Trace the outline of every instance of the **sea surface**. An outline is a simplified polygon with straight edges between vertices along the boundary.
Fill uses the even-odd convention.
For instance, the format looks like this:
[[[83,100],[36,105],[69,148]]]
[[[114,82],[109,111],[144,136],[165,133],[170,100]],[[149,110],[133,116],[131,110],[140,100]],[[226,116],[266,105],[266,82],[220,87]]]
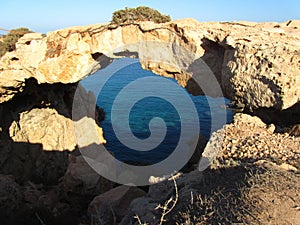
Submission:
[[[107,143],[105,147],[109,151],[113,152],[115,157],[119,160],[124,162],[153,164],[165,159],[176,148],[179,138],[183,133],[182,129],[184,123],[191,126],[199,121],[199,133],[209,139],[212,132],[222,127],[225,123],[229,123],[232,119],[233,114],[231,110],[225,108],[229,104],[229,100],[224,98],[213,98],[206,96],[192,96],[173,79],[159,76],[149,71],[143,70],[138,60],[134,59],[125,58],[112,61],[110,65],[81,81],[81,85],[86,89],[91,91],[97,96],[97,105],[105,110],[105,120],[101,123]],[[148,151],[140,151],[136,148],[132,148],[135,139],[144,141],[151,136],[160,144],[152,146]],[[191,104],[195,106],[197,118],[189,109],[193,108]],[[226,118],[213,124],[212,118]],[[192,137],[194,132],[190,132]],[[129,131],[130,135],[126,135]]]

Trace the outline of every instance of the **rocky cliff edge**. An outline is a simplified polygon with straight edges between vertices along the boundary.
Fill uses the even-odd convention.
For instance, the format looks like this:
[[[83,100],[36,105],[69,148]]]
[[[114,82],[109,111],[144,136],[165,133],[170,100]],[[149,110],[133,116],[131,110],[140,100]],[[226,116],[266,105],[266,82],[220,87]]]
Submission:
[[[18,41],[16,51],[8,53],[0,59],[0,103],[12,99],[14,95],[24,89],[25,81],[30,78],[35,78],[38,83],[61,83],[66,84],[78,82],[85,77],[109,64],[109,59],[127,56],[139,58],[143,67],[158,74],[175,78],[179,84],[185,87],[193,94],[203,94],[198,86],[194,84],[191,78],[198,72],[194,63],[202,59],[209,67],[218,81],[225,96],[240,103],[249,109],[266,108],[273,108],[279,110],[284,110],[292,107],[299,102],[300,96],[300,21],[289,21],[285,23],[215,22],[198,22],[192,19],[185,19],[162,24],[155,24],[151,22],[115,27],[108,25],[96,25],[68,28],[47,33],[45,37],[41,34],[33,33],[27,34]],[[221,95],[212,89],[206,95]],[[176,46],[180,46],[185,52],[179,52]],[[162,45],[158,43],[167,43]]]

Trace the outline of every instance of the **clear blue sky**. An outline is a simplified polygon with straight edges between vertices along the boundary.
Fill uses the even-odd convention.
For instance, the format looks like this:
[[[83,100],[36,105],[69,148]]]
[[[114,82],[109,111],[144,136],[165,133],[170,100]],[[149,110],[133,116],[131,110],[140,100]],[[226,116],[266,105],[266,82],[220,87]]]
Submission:
[[[111,0],[107,1],[101,0],[2,0],[1,4],[0,23],[0,28],[11,29],[21,27],[27,27],[36,32],[44,32],[75,25],[85,25],[97,23],[109,22],[113,11],[127,7],[136,7],[142,5],[151,7],[157,9],[163,13],[169,15],[174,19],[187,18],[191,17],[201,21],[229,21],[238,20],[261,21],[271,21],[282,22],[291,19],[300,19],[300,0],[238,0],[174,0]]]

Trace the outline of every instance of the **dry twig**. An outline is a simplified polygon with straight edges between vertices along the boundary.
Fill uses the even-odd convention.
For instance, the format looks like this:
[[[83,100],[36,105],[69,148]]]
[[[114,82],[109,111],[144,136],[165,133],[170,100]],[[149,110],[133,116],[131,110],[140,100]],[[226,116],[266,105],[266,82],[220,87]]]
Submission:
[[[168,179],[169,180],[173,180],[174,185],[175,189],[175,199],[173,199],[173,196],[165,202],[163,206],[159,204],[155,209],[162,209],[162,214],[161,216],[159,225],[162,225],[165,220],[165,216],[171,212],[174,208],[178,200],[178,189],[177,184],[175,179],[179,177],[180,175],[181,174],[177,174]]]

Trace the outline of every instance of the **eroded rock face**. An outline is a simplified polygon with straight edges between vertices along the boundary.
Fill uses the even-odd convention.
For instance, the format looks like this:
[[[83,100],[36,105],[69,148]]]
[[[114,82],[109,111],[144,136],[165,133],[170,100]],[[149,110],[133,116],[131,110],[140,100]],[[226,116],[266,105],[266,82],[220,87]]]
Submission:
[[[58,114],[56,110],[48,108],[40,109],[35,108],[30,111],[21,113],[19,122],[13,122],[10,128],[10,135],[12,139],[17,142],[42,143],[44,150],[72,150],[75,148],[76,144],[73,125],[73,121]]]
[[[66,150],[71,151],[75,150],[76,146],[83,147],[93,144],[103,144],[106,142],[103,136],[102,128],[97,123],[104,119],[103,111],[95,107],[96,103],[96,99],[93,93],[85,91],[79,84],[38,84],[34,77],[25,82],[24,90],[16,94],[13,101],[10,101],[0,104],[0,124],[1,130],[0,135],[2,140],[12,140],[15,142],[26,144],[41,145],[42,149],[48,151],[62,151]],[[78,103],[76,116],[72,117],[72,107],[74,96],[76,89],[78,92],[76,99]]]
[[[106,142],[103,137],[102,127],[101,129],[92,118],[85,117],[79,120],[74,122],[70,119],[58,114],[58,113],[55,109],[47,108],[38,109],[34,109],[21,113],[19,122],[14,121],[9,129],[11,138],[16,142],[25,142],[41,144],[43,145],[43,150],[51,151],[52,150],[60,151],[67,150],[74,150],[79,141],[82,147],[94,144],[102,144]],[[96,132],[89,130],[94,127]],[[91,136],[87,134],[91,132]]]
[[[23,89],[25,79],[33,77],[40,83],[75,83],[91,73],[103,67],[109,63],[109,58],[117,58],[121,56],[139,56],[143,68],[151,70],[161,75],[175,78],[179,84],[187,88],[191,93],[198,94],[204,93],[189,79],[196,75],[204,76],[205,70],[199,67],[199,61],[203,60],[210,68],[219,82],[226,97],[244,104],[248,109],[265,108],[286,109],[299,102],[300,90],[299,54],[300,48],[299,28],[296,21],[281,24],[275,23],[249,23],[245,22],[227,23],[200,23],[191,19],[186,19],[163,24],[156,24],[149,22],[145,22],[138,25],[130,25],[114,28],[104,25],[96,25],[81,27],[74,27],[47,33],[47,37],[43,37],[39,34],[27,34],[19,40],[16,51],[7,54],[0,59],[0,84],[1,102],[11,99],[15,94]],[[204,92],[208,95],[219,95],[223,93],[215,92],[215,86]]]

